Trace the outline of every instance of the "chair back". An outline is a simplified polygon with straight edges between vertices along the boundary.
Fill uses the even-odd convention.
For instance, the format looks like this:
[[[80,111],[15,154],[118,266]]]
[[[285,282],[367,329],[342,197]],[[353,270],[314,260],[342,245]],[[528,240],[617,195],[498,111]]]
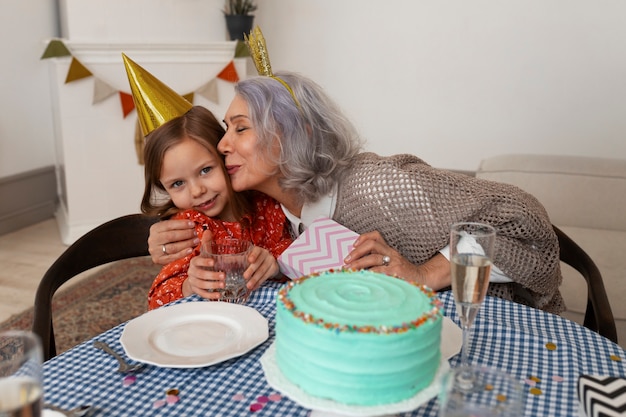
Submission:
[[[159,218],[138,214],[131,214],[114,219],[103,224],[85,234],[65,250],[46,272],[38,286],[35,297],[33,330],[41,339],[45,361],[56,356],[56,349],[52,317],[52,299],[54,294],[60,286],[77,275],[92,268],[115,261],[149,255],[147,241],[151,225],[157,222]]]
[[[601,274],[596,265],[587,253],[575,242],[561,230],[557,227],[553,226],[558,238],[560,249],[560,260],[578,271],[584,277],[587,284],[587,305],[584,317],[584,326],[617,343],[617,334],[615,320],[609,302]]]

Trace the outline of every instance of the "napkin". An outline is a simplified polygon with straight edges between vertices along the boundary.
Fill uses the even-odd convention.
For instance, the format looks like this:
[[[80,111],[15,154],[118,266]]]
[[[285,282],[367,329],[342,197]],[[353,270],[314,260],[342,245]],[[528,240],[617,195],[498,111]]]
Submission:
[[[617,377],[593,375],[580,375],[578,381],[578,397],[580,405],[580,415],[586,417],[613,417],[624,416],[626,413],[626,378],[622,377]]]
[[[313,221],[309,227],[279,256],[278,261],[281,272],[288,277],[293,279],[316,272],[332,269],[340,269],[344,265],[343,260],[352,250],[354,242],[359,235],[355,232],[326,217],[322,217]]]

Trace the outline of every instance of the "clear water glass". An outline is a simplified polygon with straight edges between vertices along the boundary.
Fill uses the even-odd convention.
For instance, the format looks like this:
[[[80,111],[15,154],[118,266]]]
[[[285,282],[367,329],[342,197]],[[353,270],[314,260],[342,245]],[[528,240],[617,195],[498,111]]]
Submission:
[[[506,372],[491,367],[477,366],[470,366],[469,369],[462,367],[453,368],[442,378],[442,387],[439,394],[439,417],[460,417],[464,416],[487,417],[517,417],[523,415],[522,384]],[[468,372],[475,376],[475,389],[468,392],[460,381],[460,376]]]
[[[39,417],[42,412],[43,384],[43,370],[42,363],[43,359],[41,343],[38,336],[29,331],[9,330],[0,333],[0,417]]]
[[[213,258],[215,262],[212,270],[217,271],[221,271],[225,273],[225,288],[218,290],[221,294],[219,300],[232,303],[242,304],[246,302],[249,294],[243,274],[249,265],[248,256],[253,246],[252,242],[245,240],[232,238],[212,240],[203,244],[202,255]]]

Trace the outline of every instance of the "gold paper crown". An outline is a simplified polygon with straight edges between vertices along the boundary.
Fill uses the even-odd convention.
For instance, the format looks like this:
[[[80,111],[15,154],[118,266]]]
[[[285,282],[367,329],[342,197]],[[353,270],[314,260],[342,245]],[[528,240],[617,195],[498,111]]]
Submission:
[[[184,114],[194,106],[191,103],[155,77],[143,68],[122,53],[124,63],[131,89],[133,98],[144,137],[154,130],[169,121]]]
[[[248,47],[251,56],[259,75],[270,77],[280,82],[289,92],[298,108],[300,108],[300,105],[291,87],[283,80],[272,73],[272,71],[269,56],[267,49],[265,40],[260,28],[257,25],[250,33],[249,35],[244,35],[245,42]]]

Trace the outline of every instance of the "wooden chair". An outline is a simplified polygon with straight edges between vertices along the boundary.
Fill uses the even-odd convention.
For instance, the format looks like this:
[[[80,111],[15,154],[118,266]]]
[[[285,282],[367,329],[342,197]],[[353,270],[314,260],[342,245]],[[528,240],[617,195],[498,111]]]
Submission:
[[[569,265],[578,271],[586,279],[588,300],[584,318],[584,326],[617,343],[617,335],[615,321],[608,299],[601,274],[596,265],[586,252],[568,236],[556,226],[553,226],[558,238],[560,249],[560,257],[561,261]]]
[[[147,242],[150,226],[159,219],[140,214],[133,214],[120,217],[107,222],[88,232],[66,249],[47,271],[38,286],[35,298],[33,331],[41,338],[45,361],[56,356],[56,349],[52,318],[52,299],[54,294],[60,286],[77,275],[94,267],[120,260],[149,255]]]

